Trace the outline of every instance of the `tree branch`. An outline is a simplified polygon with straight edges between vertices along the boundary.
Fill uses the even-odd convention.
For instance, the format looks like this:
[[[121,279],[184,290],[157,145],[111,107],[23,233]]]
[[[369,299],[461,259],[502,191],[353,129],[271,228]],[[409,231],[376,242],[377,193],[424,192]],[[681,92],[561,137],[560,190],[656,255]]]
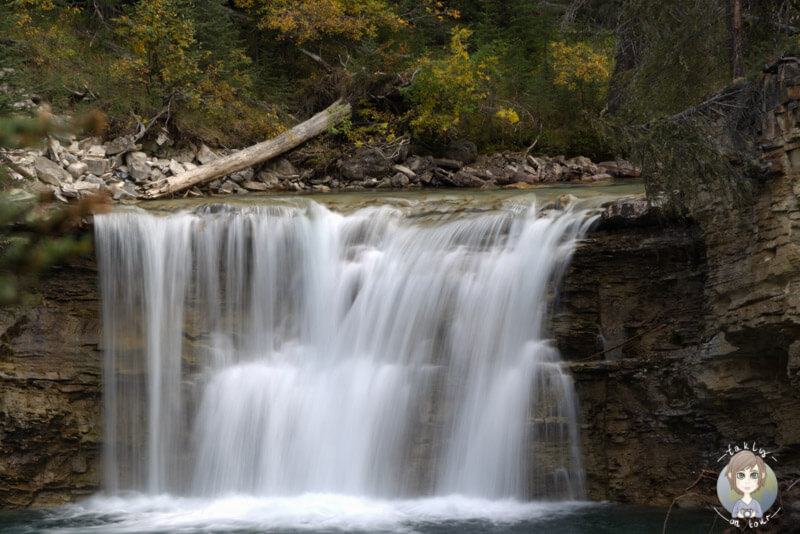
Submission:
[[[311,52],[304,48],[300,47],[297,49],[302,53],[310,58],[319,64],[323,68],[328,72],[333,72],[333,68],[320,56]]]

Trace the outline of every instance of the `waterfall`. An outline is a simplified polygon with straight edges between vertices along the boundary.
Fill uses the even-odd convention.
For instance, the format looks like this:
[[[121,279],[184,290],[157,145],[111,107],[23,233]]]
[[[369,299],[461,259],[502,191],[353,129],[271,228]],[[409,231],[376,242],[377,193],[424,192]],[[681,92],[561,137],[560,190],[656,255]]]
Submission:
[[[207,206],[161,216],[134,209],[95,217],[103,302],[105,370],[105,488],[112,494],[123,490],[209,497],[230,495],[289,496],[312,492],[396,498],[457,494],[492,499],[574,499],[583,496],[576,403],[570,378],[561,371],[558,352],[545,337],[549,302],[576,240],[585,228],[586,212],[541,212],[528,201],[506,201],[494,206],[439,206],[435,201],[386,203],[340,213],[308,199],[257,206]]]

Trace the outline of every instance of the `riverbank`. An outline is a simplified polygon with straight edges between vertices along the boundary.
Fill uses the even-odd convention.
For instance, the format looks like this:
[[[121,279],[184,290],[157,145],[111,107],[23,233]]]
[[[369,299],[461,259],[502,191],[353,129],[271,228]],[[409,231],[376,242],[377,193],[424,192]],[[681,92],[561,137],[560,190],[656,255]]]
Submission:
[[[357,148],[343,146],[333,149],[314,142],[260,165],[224,176],[174,195],[178,197],[220,196],[270,192],[318,192],[376,190],[401,190],[444,187],[493,189],[498,188],[521,189],[541,184],[574,183],[603,183],[618,179],[634,179],[642,177],[638,169],[625,160],[594,163],[586,157],[567,158],[509,152],[478,156],[474,143],[464,140],[451,143],[439,158],[410,146],[407,138],[399,138],[390,144]],[[211,162],[234,151],[190,143],[177,147],[167,136],[142,144],[127,136],[106,140],[96,137],[80,138],[69,136],[62,139],[49,138],[43,148],[6,150],[3,155],[13,166],[10,173],[15,185],[36,192],[48,194],[64,202],[100,193],[107,194],[118,202],[140,199],[143,193],[167,179]]]

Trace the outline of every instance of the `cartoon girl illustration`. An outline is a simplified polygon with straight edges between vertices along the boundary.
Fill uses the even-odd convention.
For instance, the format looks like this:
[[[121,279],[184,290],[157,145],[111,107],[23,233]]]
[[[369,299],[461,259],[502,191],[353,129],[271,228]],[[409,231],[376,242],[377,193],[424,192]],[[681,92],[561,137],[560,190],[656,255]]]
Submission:
[[[727,477],[731,490],[742,496],[733,506],[732,518],[761,518],[763,514],[761,506],[758,500],[751,496],[765,485],[767,476],[767,470],[763,459],[747,449],[733,455],[727,468]]]

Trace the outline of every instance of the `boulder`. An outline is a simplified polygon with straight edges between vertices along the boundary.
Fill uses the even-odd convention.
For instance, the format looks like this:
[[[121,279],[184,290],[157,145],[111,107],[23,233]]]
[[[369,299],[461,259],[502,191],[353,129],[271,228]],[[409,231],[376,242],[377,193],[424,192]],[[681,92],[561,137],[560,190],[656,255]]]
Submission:
[[[101,145],[91,145],[86,151],[86,156],[96,158],[106,158],[106,148]]]
[[[103,175],[110,170],[110,164],[109,160],[102,157],[87,157],[82,161],[87,167],[88,172],[97,176]]]
[[[71,199],[77,199],[79,196],[78,190],[71,184],[67,183],[61,184],[61,192],[64,198]]]
[[[358,161],[352,160],[340,162],[340,172],[342,177],[350,181],[359,181],[364,179],[365,175],[364,168],[360,165]]]
[[[87,181],[78,181],[71,185],[80,193],[89,192],[94,192],[98,191],[101,187],[99,184]]]
[[[166,144],[168,145],[172,145],[172,141],[166,128],[161,126],[158,131],[155,141],[158,146],[162,146]]]
[[[174,175],[178,175],[185,171],[184,165],[177,161],[173,159],[169,163],[168,167],[170,172]]]
[[[246,181],[252,181],[255,174],[253,168],[248,168],[241,171],[236,172],[230,175],[230,179],[236,183],[239,184]]]
[[[263,183],[270,189],[277,187],[280,182],[280,177],[273,172],[269,171],[261,171],[257,174],[256,179]]]
[[[397,172],[391,179],[391,186],[397,188],[403,188],[408,186],[410,182],[408,175],[402,172]]]
[[[554,200],[544,206],[543,209],[564,210],[568,206],[578,200],[574,195],[568,193],[561,195]]]
[[[515,182],[522,182],[528,184],[535,184],[539,182],[539,178],[537,174],[527,172],[523,169],[518,171],[513,177]]]
[[[202,165],[206,164],[219,158],[219,156],[214,152],[205,144],[202,144],[197,152],[196,157],[197,161]]]
[[[641,177],[641,171],[630,162],[621,159],[616,161],[607,161],[599,163],[597,166],[600,173],[606,173],[615,178],[637,178]]]
[[[148,180],[151,175],[151,171],[150,167],[147,163],[147,155],[143,152],[131,152],[127,154],[126,159],[128,173],[135,181],[140,182]]]
[[[593,175],[598,173],[598,166],[593,163],[589,158],[583,156],[579,156],[571,159],[566,162],[567,167],[580,175]]]
[[[56,139],[50,138],[47,141],[47,153],[49,157],[52,161],[57,162],[61,160],[64,153],[64,150],[60,143]]]
[[[231,194],[235,192],[237,188],[235,183],[229,180],[227,180],[218,188],[217,193],[220,194]]]
[[[330,183],[332,179],[329,175],[326,175],[322,177],[315,177],[310,179],[309,181],[311,185],[321,185]]]
[[[72,176],[57,164],[43,156],[38,156],[34,161],[34,166],[37,176],[42,182],[58,187],[63,183],[67,183],[72,181]]]
[[[389,171],[394,163],[379,149],[370,147],[366,147],[358,150],[351,158],[340,162],[339,166],[342,176],[352,181],[358,181],[368,178],[376,178],[385,176]]]
[[[446,184],[458,187],[466,187],[477,188],[485,185],[485,181],[473,174],[461,170],[453,174],[451,174],[443,178],[443,180]]]
[[[297,169],[285,158],[280,158],[271,163],[270,168],[276,173],[285,177],[292,177],[298,175]]]
[[[76,162],[70,164],[66,169],[73,178],[77,179],[82,175],[88,173],[88,165],[83,162]]]
[[[463,139],[452,141],[447,147],[445,151],[445,158],[458,161],[464,164],[468,164],[474,162],[477,156],[477,147],[473,142]]]
[[[96,184],[99,186],[103,186],[106,185],[106,181],[102,177],[98,177],[90,174],[83,178],[82,182]],[[113,178],[109,175],[109,181]]]
[[[137,198],[138,192],[132,187],[125,183],[120,183],[116,184],[113,184],[109,186],[112,196],[114,200],[131,200]]]
[[[102,139],[98,137],[89,137],[78,141],[78,147],[80,151],[86,151],[94,145],[98,145],[102,144]]]
[[[140,145],[136,144],[134,137],[130,135],[126,135],[117,138],[105,144],[105,152],[107,156],[115,155],[135,151],[140,149]]]
[[[542,182],[550,183],[555,182],[561,181],[563,172],[563,168],[561,164],[555,161],[548,161],[540,172],[540,178]]]
[[[125,159],[128,166],[135,164],[142,164],[147,165],[147,154],[141,151],[137,151],[133,152],[127,154]]]
[[[432,158],[428,157],[413,156],[407,160],[404,165],[407,168],[416,173],[421,173],[428,169],[432,166]]]
[[[534,185],[523,182],[515,182],[517,183],[512,183],[503,186],[503,189],[529,189],[534,187]]]
[[[459,160],[444,158],[436,158],[432,160],[436,166],[453,170],[457,170],[461,169],[465,164]]]
[[[196,158],[197,153],[197,149],[192,146],[188,146],[177,150],[174,154],[174,158],[177,162],[185,164],[193,162]]]
[[[127,193],[135,198],[139,195],[139,191],[135,184],[130,182],[131,181],[126,181],[122,186]]]
[[[272,188],[266,184],[262,182],[258,182],[250,180],[251,181],[242,181],[241,186],[250,191],[267,191]]]

